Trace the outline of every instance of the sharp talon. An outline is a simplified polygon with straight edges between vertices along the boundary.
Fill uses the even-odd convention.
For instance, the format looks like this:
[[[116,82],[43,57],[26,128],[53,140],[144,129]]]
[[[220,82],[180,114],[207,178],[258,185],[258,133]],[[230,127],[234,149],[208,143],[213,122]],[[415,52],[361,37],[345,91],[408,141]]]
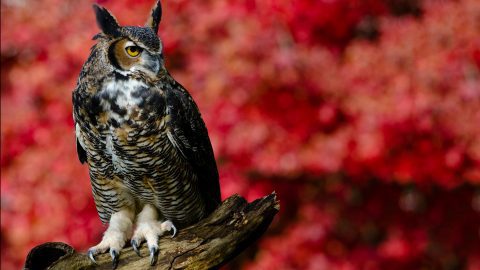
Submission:
[[[94,257],[93,252],[92,250],[89,250],[87,254],[88,258],[94,263],[97,264],[97,263]]]
[[[157,257],[158,249],[154,247],[151,247],[150,250],[150,264],[151,266],[155,265],[157,261]]]
[[[177,232],[177,231],[176,227],[172,224],[173,233],[171,237],[171,238],[175,237],[175,236]]]
[[[139,245],[138,245],[137,241],[133,240],[131,240],[131,245],[136,254],[140,257],[144,257],[140,254],[139,248],[138,250]]]
[[[112,269],[115,269],[118,265],[119,259],[118,261],[119,257],[119,253],[115,250],[111,250],[110,253],[110,254],[112,258]]]

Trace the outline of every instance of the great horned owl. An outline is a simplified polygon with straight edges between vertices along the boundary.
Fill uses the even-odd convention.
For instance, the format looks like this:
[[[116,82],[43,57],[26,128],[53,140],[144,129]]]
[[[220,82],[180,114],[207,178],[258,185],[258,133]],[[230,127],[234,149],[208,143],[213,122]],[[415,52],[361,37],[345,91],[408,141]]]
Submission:
[[[154,7],[145,27],[121,26],[106,8],[94,5],[97,23],[102,31],[94,37],[97,42],[82,69],[73,96],[73,104],[78,156],[82,163],[88,163],[93,195],[101,221],[109,224],[100,243],[89,249],[88,255],[93,261],[96,254],[110,251],[115,268],[120,251],[130,237],[132,246],[137,252],[140,244],[145,240],[150,251],[151,263],[155,265],[158,248],[158,237],[167,231],[172,231],[174,236],[177,229],[195,223],[212,212],[221,202],[217,168],[207,130],[195,103],[187,91],[171,77],[165,68],[161,42],[157,35],[162,12],[160,0]]]

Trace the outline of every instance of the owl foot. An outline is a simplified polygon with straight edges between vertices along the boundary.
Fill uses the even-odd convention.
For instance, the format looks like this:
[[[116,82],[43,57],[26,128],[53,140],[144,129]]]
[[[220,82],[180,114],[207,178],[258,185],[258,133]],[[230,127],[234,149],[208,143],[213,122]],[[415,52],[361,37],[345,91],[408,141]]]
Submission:
[[[112,215],[110,221],[108,229],[105,232],[101,242],[97,245],[89,249],[87,255],[95,264],[96,262],[94,256],[109,251],[110,255],[112,258],[112,266],[114,270],[118,266],[119,258],[119,254],[132,230],[132,223],[133,215],[128,211],[121,211]]]
[[[142,242],[146,241],[148,248],[150,252],[150,257],[151,265],[154,265],[156,263],[158,251],[158,237],[162,235],[168,231],[173,231],[172,236],[173,238],[177,231],[177,230],[171,221],[160,222],[155,220],[156,221],[147,221],[139,222],[135,231],[132,238],[131,243],[133,249],[137,254],[138,256],[143,257],[140,253],[139,248]]]
[[[176,233],[177,230],[171,221],[168,220],[163,222],[158,221],[159,216],[156,208],[151,205],[145,205],[141,212],[139,214],[137,220],[137,225],[132,237],[131,244],[134,251],[141,257],[143,256],[140,253],[139,248],[142,242],[146,241],[150,254],[150,261],[151,265],[155,265],[157,260],[158,252],[158,237],[164,234],[165,232],[173,230],[173,237]]]
[[[90,248],[87,253],[89,258],[95,263],[96,263],[94,256],[109,251],[112,258],[112,265],[114,270],[118,264],[119,255],[120,251],[124,245],[126,239],[126,235],[117,231],[117,232],[107,230],[102,240],[99,244],[95,246]]]

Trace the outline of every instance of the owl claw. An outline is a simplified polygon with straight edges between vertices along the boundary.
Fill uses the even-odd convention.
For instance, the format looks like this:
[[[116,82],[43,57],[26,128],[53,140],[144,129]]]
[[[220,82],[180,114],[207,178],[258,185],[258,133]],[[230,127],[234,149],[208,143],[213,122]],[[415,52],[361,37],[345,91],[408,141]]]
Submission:
[[[138,250],[139,246],[139,245],[136,240],[132,239],[131,241],[131,245],[136,254],[140,257],[144,257],[140,254],[139,248]]]
[[[176,235],[177,231],[176,227],[172,224],[171,229],[173,230],[173,234],[172,234],[171,238],[174,238]]]
[[[158,253],[158,249],[155,247],[151,247],[150,250],[150,265],[152,266],[156,264],[157,260]]]
[[[112,258],[112,269],[116,269],[117,265],[118,267],[119,258],[119,254],[116,250],[112,249],[111,251],[110,249],[110,254]]]
[[[177,230],[173,223],[169,220],[167,220],[161,223],[161,227],[163,231],[172,231],[173,229],[173,233],[171,237],[172,238],[176,236]]]
[[[94,263],[97,264],[97,263],[94,257],[93,250],[89,250],[87,254],[88,258]]]

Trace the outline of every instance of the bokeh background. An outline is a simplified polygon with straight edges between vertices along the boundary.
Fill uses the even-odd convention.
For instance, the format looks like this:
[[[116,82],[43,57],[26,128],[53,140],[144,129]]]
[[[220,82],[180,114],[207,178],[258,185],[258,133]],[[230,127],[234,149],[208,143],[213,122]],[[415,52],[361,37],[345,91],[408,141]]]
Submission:
[[[281,201],[281,210],[265,236],[224,269],[480,269],[480,0],[250,0],[206,1],[166,0],[159,33],[164,43],[168,69],[191,93],[199,105],[213,144],[220,173],[223,199],[237,192],[251,201],[276,190]],[[90,38],[98,32],[90,1],[62,0],[1,0],[1,269],[19,269],[30,248],[45,241],[64,241],[82,251],[98,242],[105,228],[98,219],[91,194],[87,168],[78,162],[73,129],[71,97],[80,69],[94,43]],[[152,0],[97,1],[111,10],[122,24],[143,25],[153,4]]]

